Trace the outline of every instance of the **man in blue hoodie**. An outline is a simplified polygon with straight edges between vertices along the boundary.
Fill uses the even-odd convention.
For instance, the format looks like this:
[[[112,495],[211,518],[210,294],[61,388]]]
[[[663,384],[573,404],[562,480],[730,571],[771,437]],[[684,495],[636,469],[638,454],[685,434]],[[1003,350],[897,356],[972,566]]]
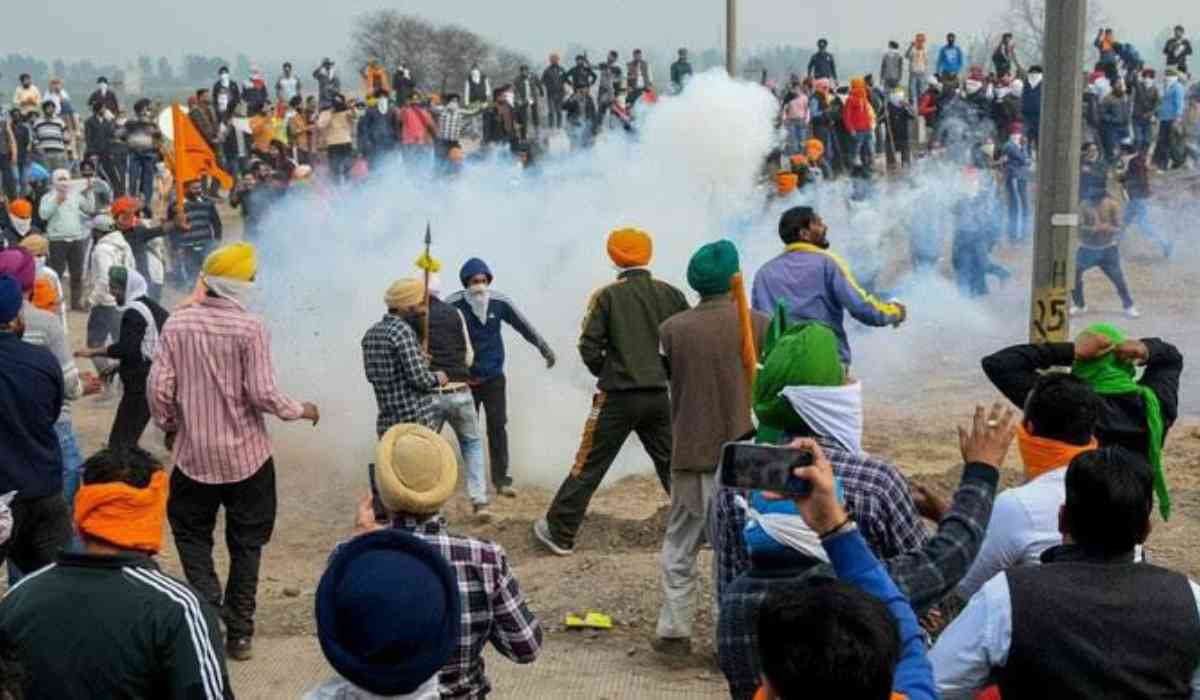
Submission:
[[[956,37],[954,33],[947,34],[947,43],[941,49],[938,56],[937,69],[938,75],[943,77],[949,74],[956,76],[960,75],[963,67],[964,59],[964,55],[961,49],[956,43]]]
[[[472,258],[462,266],[459,277],[465,289],[447,298],[447,302],[458,308],[464,316],[474,353],[470,382],[477,412],[481,403],[485,410],[492,479],[498,494],[508,497],[516,497],[508,471],[509,459],[507,429],[506,377],[504,373],[505,351],[502,333],[502,323],[507,323],[538,349],[550,369],[555,365],[556,357],[548,344],[508,297],[490,289],[494,277],[484,260]]]
[[[1179,72],[1175,69],[1167,69],[1166,74],[1166,86],[1159,109],[1159,136],[1154,156],[1155,165],[1161,170],[1172,169],[1182,167],[1186,159],[1186,151],[1182,146],[1182,131],[1181,127],[1186,105],[1186,90],[1181,81]]]

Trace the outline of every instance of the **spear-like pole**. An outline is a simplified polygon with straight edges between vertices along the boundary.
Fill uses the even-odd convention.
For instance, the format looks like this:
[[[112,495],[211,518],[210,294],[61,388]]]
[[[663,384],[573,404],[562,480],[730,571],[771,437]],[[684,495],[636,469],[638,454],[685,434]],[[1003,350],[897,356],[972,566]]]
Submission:
[[[429,264],[432,259],[431,254],[431,243],[432,243],[430,222],[427,219],[427,227],[425,237],[424,259],[426,263],[424,266],[424,308],[425,312],[422,319],[423,328],[422,338],[424,352],[428,355],[430,343],[429,341],[430,335],[430,281],[431,273]]]

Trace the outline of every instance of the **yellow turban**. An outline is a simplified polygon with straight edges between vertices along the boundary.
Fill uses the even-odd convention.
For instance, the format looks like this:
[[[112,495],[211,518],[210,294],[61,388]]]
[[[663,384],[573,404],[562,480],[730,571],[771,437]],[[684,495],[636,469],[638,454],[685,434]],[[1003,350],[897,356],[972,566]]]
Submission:
[[[204,262],[203,271],[206,276],[223,278],[245,282],[251,282],[256,274],[257,268],[256,251],[253,245],[243,242],[239,242],[218,249],[209,255]]]
[[[618,267],[625,268],[646,266],[650,263],[653,252],[653,244],[650,234],[637,228],[626,228],[613,231],[608,238],[607,251],[611,259]]]
[[[422,281],[415,278],[406,278],[394,282],[385,293],[384,299],[388,309],[400,309],[409,308],[421,304],[424,300],[424,285]]]

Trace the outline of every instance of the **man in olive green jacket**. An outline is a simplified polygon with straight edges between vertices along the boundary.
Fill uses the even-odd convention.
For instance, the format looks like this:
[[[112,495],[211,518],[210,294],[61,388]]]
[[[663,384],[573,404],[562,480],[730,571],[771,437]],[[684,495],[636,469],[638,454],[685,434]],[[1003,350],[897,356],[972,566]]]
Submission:
[[[682,292],[666,283],[655,279],[646,268],[653,254],[650,235],[634,228],[614,231],[608,239],[608,255],[622,271],[617,280],[592,294],[579,343],[580,357],[599,382],[574,465],[559,490],[545,517],[534,524],[535,537],[554,553],[565,557],[573,552],[575,539],[591,498],[631,432],[636,432],[651,458],[665,490],[670,491],[671,409],[668,394],[668,373],[660,352],[659,326],[670,317],[690,308]]]

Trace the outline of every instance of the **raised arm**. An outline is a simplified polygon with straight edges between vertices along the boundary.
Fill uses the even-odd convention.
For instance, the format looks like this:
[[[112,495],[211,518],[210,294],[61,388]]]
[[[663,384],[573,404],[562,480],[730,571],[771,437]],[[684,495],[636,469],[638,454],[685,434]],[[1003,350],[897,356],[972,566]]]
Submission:
[[[1047,344],[1028,344],[1011,346],[986,357],[981,362],[984,373],[997,389],[1019,408],[1024,406],[1027,396],[1040,377],[1041,372],[1056,367],[1070,366],[1075,360],[1075,349],[1073,343],[1049,343]]]

